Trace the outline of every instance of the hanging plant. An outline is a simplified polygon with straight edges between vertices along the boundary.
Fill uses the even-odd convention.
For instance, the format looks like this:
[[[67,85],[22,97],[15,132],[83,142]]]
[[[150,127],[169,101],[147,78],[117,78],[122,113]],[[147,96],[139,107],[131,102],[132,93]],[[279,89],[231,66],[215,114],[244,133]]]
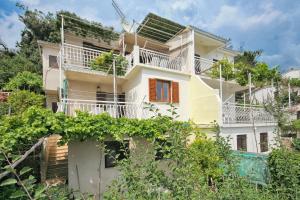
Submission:
[[[91,69],[104,72],[109,74],[113,74],[113,60],[115,60],[116,72],[117,76],[121,76],[125,75],[126,69],[126,67],[128,64],[127,60],[122,56],[113,54],[113,51],[109,51],[111,52],[106,52],[101,54],[93,60],[90,63],[90,65]]]

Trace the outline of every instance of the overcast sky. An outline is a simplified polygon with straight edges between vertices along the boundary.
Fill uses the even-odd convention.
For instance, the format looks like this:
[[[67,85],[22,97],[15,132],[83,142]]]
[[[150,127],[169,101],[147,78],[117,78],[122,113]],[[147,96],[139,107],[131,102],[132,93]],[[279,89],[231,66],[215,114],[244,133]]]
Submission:
[[[221,36],[232,39],[232,44],[235,49],[239,49],[241,45],[246,50],[255,50],[262,49],[264,52],[261,59],[265,61],[271,66],[280,65],[282,70],[300,66],[300,0],[194,0],[116,0],[130,21],[133,20],[141,21],[148,12],[153,12],[164,17],[174,20],[184,25],[193,25]],[[111,4],[111,0],[18,0],[22,3],[30,8],[40,10],[44,12],[55,12],[62,9],[74,12],[86,19],[98,21],[105,25],[113,26],[120,31],[120,26],[119,19],[114,10]],[[0,38],[10,47],[14,47],[16,42],[20,39],[20,32],[23,28],[23,24],[18,19],[19,10],[15,6],[17,0],[0,0]]]

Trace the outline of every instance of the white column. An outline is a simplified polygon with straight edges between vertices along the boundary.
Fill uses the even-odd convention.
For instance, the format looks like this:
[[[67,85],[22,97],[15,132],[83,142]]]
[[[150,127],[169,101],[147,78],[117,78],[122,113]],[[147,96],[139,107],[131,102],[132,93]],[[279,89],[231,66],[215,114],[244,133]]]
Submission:
[[[139,64],[139,46],[135,45],[133,48],[133,66],[137,66],[135,65]]]
[[[117,97],[117,86],[116,73],[115,58],[113,61],[113,90],[114,106],[115,110],[114,108],[114,114],[113,114],[115,118],[117,115],[117,100],[118,102]]]

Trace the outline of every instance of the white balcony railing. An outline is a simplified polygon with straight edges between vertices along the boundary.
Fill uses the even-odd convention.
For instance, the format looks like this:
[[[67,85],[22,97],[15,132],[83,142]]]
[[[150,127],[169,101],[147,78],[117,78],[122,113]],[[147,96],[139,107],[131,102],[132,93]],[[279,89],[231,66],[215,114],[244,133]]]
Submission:
[[[143,105],[135,104],[136,103],[120,102],[116,103],[109,101],[97,101],[81,100],[65,99],[58,103],[58,112],[63,112],[67,115],[72,116],[76,115],[76,111],[89,112],[87,113],[93,114],[97,114],[108,113],[110,116],[115,117],[139,118],[148,118],[149,112],[143,109]]]
[[[140,63],[149,65],[154,67],[158,67],[168,69],[179,71],[182,71],[183,69],[183,60],[182,56],[171,57],[170,55],[146,49],[140,48],[139,51],[139,55],[140,59],[139,61]]]
[[[89,48],[85,48],[85,47],[68,44],[64,44],[64,64],[71,66],[75,66],[85,68],[90,68],[90,65],[93,60],[103,53],[103,51],[96,50]]]
[[[212,67],[214,63],[213,60],[208,59],[200,57],[196,57],[195,55],[194,60],[195,74],[200,74],[208,70]]]
[[[262,107],[245,105],[239,105],[227,103],[223,105],[223,123],[226,124],[252,124],[253,120],[255,124],[263,123],[275,123],[276,121],[274,117]]]

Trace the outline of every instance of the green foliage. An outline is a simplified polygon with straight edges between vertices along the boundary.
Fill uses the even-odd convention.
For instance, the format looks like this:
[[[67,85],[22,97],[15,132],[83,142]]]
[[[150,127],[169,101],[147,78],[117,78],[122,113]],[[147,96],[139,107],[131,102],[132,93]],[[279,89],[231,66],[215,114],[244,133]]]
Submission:
[[[278,193],[283,197],[287,199],[297,199],[300,194],[300,164],[299,166],[300,160],[300,152],[291,151],[283,148],[281,149],[277,149],[273,150],[269,156],[268,160],[268,164],[271,177],[271,185],[276,193]]]
[[[293,78],[289,79],[288,83],[289,82],[291,87],[300,87],[300,79],[298,78]]]
[[[196,168],[195,170],[199,171],[204,175],[202,176],[211,177],[214,179],[217,177],[221,177],[224,173],[223,169],[219,167],[221,163],[224,163],[224,160],[222,160],[221,152],[218,151],[221,150],[217,147],[216,142],[210,139],[204,138],[198,138],[193,142],[189,148],[190,156],[194,165]]]
[[[61,15],[65,16],[64,17],[65,23],[65,27],[64,25],[65,30],[75,33],[77,35],[84,37],[89,37],[97,39],[102,40],[108,43],[119,38],[119,34],[118,33],[114,31],[113,27],[107,27],[102,25],[101,23],[93,21],[90,21],[83,19],[74,13],[73,13],[66,11],[61,11],[57,12],[57,24],[59,28],[61,25]]]
[[[8,114],[9,114],[10,110],[10,107],[8,103],[6,102],[0,102],[0,119],[1,117],[2,116]]]
[[[13,77],[20,72],[25,71],[35,72],[39,72],[39,68],[25,56],[24,56],[20,54],[12,53],[10,52],[0,51],[0,88],[3,88],[5,84],[9,81],[9,79]]]
[[[109,74],[113,74],[113,61],[115,58],[116,74],[119,75],[124,75],[126,70],[127,64],[128,64],[126,59],[123,56],[119,55],[114,55],[112,50],[111,52],[107,52],[103,53],[93,60],[91,61],[90,65],[93,70],[102,71]]]
[[[222,76],[226,81],[230,80],[234,80],[242,86],[248,85],[249,80],[249,75],[251,72],[251,78],[252,83],[257,87],[262,87],[266,85],[270,85],[272,80],[275,82],[279,81],[281,79],[280,74],[277,68],[270,69],[266,63],[257,61],[257,57],[261,55],[261,51],[245,51],[242,55],[238,55],[235,60],[235,64],[230,63],[227,59],[220,60],[213,65],[212,71],[210,75],[214,78],[219,78],[219,66],[222,65]]]
[[[293,147],[296,151],[300,152],[300,138],[294,138],[292,142]]]
[[[18,73],[15,77],[11,78],[8,83],[7,82],[4,88],[6,90],[14,91],[21,90],[27,90],[39,93],[42,91],[42,78],[40,75],[32,73],[27,71],[23,71],[23,72]]]
[[[222,69],[222,76],[226,81],[231,80],[233,80],[235,78],[234,69],[234,65],[226,59],[223,59],[215,63],[214,64],[212,69],[211,76],[214,78],[219,78],[220,74],[219,66],[221,65]]]
[[[7,116],[3,117],[0,123],[0,149],[6,152],[21,152],[27,149],[29,144],[33,144],[40,138],[51,134],[56,132],[59,133],[62,131],[62,125],[60,119],[64,117],[59,114],[54,115],[52,111],[46,109],[35,107],[31,107],[20,115]]]
[[[17,114],[20,113],[24,112],[26,109],[32,106],[36,106],[41,107],[44,105],[45,97],[42,95],[38,94],[34,94],[36,93],[25,90],[20,90],[11,93],[8,98],[8,103],[11,107],[12,112]]]

